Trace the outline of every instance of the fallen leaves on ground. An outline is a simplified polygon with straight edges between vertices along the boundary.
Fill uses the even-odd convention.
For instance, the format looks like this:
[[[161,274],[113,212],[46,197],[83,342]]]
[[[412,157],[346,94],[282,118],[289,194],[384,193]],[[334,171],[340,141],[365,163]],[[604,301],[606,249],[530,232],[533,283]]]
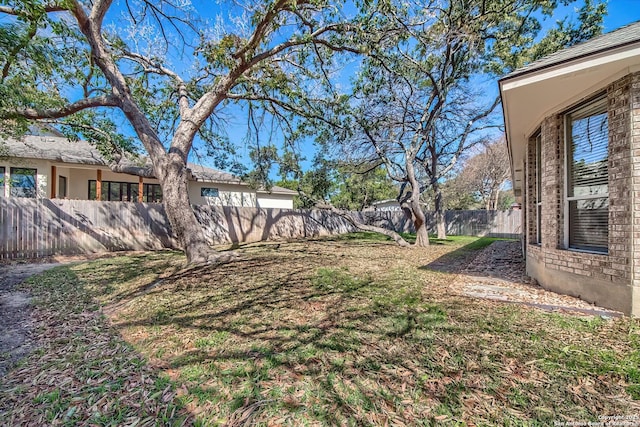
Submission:
[[[42,349],[0,383],[0,415],[19,423],[120,425],[200,423],[210,425],[546,425],[555,421],[596,422],[601,415],[638,414],[640,393],[640,328],[638,321],[546,312],[531,308],[450,294],[450,285],[487,242],[467,237],[434,243],[430,248],[400,249],[392,243],[361,235],[290,243],[246,245],[238,249],[243,259],[222,266],[183,270],[183,256],[173,253],[139,254],[86,263],[48,273],[41,282],[30,285],[43,300],[38,308]],[[109,319],[101,318],[99,306]]]

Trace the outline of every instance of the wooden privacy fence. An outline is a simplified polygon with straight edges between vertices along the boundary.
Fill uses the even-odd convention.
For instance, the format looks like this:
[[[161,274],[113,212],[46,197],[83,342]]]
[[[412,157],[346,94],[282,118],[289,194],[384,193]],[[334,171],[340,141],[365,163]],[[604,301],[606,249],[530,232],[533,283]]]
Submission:
[[[445,218],[447,235],[458,235],[481,236],[518,239],[521,235],[521,210],[496,211],[476,210],[455,210],[445,212]],[[401,211],[369,211],[357,213],[363,222],[402,232],[415,232],[413,225]],[[431,234],[436,234],[435,216],[434,212],[425,212],[428,227]]]
[[[142,203],[10,198],[0,198],[0,259],[13,259],[41,257],[56,254],[77,254],[123,250],[157,250],[176,246],[163,205]],[[206,238],[211,244],[222,243],[238,243],[312,237],[357,231],[348,221],[341,217],[326,211],[246,208],[206,206],[194,206],[196,216],[202,225]],[[520,212],[453,211],[447,213],[449,234],[488,235],[506,237],[519,237],[520,223]],[[400,231],[412,231],[412,226],[402,212],[355,212],[351,214],[362,222]]]
[[[445,214],[446,229],[448,235],[458,235],[481,236],[508,238],[519,238],[522,232],[521,215],[521,210],[492,211],[480,210],[465,211],[447,211]],[[435,228],[433,214],[431,214],[429,223],[435,232]]]

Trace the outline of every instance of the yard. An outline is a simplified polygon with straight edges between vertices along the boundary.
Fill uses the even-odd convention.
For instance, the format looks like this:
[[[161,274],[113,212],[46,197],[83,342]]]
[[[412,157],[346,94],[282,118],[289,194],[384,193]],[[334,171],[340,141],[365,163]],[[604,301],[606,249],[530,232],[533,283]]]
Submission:
[[[184,269],[184,256],[171,252],[132,254],[56,268],[26,283],[36,305],[34,329],[42,347],[0,381],[0,417],[10,424],[99,425],[251,425],[553,425],[554,421],[601,421],[607,417],[640,417],[640,322],[626,318],[613,319],[546,312],[524,306],[454,296],[448,291],[459,269],[491,239],[456,238],[421,249],[403,249],[375,235],[355,234],[311,241],[244,245],[237,249],[243,256],[240,261],[215,268]],[[639,424],[640,418],[626,418]]]

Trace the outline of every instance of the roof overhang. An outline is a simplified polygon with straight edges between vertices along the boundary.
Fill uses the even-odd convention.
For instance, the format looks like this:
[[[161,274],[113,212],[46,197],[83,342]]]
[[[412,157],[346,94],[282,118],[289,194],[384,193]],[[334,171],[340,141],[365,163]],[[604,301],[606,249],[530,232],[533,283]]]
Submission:
[[[273,187],[269,190],[267,190],[262,188],[257,190],[257,194],[264,195],[272,195],[270,194],[279,195],[294,196],[300,194],[296,191],[280,187]]]
[[[519,202],[522,202],[522,193],[524,182],[524,169],[527,142],[540,126],[544,118],[556,114],[604,89],[607,85],[632,72],[640,71],[640,41],[595,54],[558,63],[547,67],[505,77],[499,81],[507,140],[511,163],[513,189]]]

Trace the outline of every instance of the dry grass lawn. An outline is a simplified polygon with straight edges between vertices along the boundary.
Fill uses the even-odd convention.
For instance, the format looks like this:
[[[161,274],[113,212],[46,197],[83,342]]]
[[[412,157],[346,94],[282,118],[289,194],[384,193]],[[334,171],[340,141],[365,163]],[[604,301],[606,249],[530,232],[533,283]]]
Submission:
[[[531,308],[451,296],[446,292],[458,268],[489,240],[462,237],[423,249],[403,249],[372,235],[361,234],[314,241],[257,244],[241,246],[242,260],[224,266],[186,269],[182,255],[170,252],[121,256],[55,269],[27,285],[39,300],[40,335],[65,320],[63,334],[44,341],[47,347],[30,357],[0,385],[0,415],[17,424],[38,420],[53,424],[280,425],[553,425],[554,421],[595,422],[606,416],[640,416],[640,325],[637,320],[600,318],[548,313]],[[20,388],[26,381],[33,386]]]

